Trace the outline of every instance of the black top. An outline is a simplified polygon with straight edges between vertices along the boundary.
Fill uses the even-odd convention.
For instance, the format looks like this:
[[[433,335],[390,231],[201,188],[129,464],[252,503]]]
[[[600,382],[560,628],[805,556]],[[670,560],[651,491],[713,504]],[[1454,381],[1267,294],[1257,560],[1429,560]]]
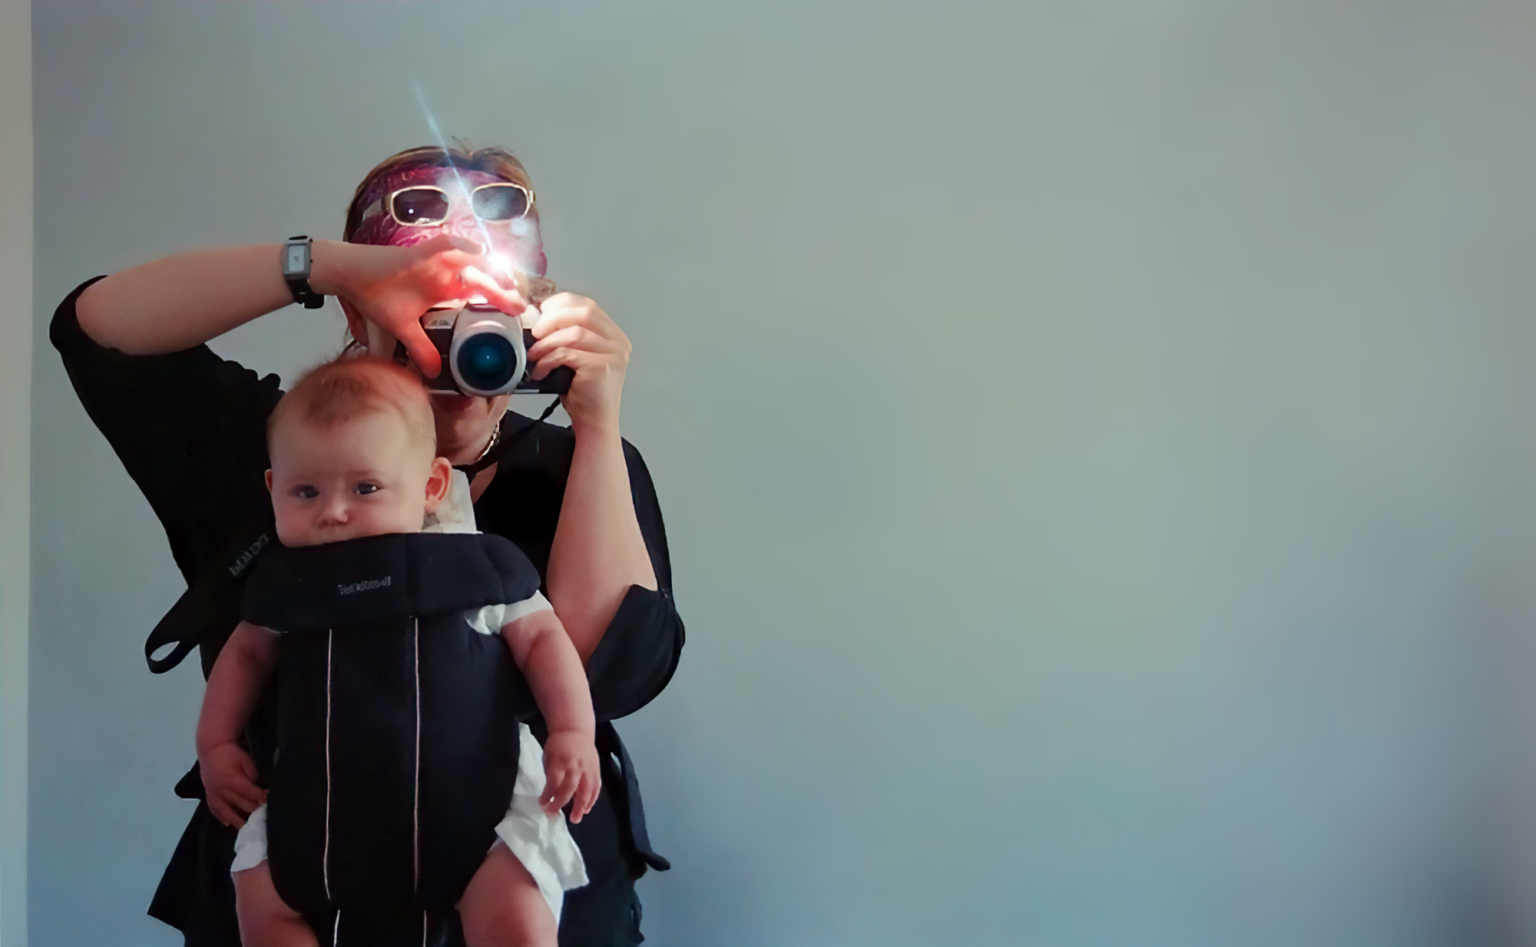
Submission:
[[[265,439],[266,419],[282,395],[277,375],[262,376],[201,346],[175,353],[133,356],[97,344],[79,326],[74,302],[97,277],[79,286],[58,306],[49,332],[84,409],[108,441],[163,525],[173,558],[190,586],[207,575],[237,573],[217,595],[219,614],[200,646],[204,676],[238,620],[239,592],[250,556],[239,551],[242,530],[270,520],[270,500],[263,477],[269,465]],[[637,517],[659,585],[655,592],[633,585],[587,664],[599,721],[611,720],[637,711],[661,692],[676,669],[685,631],[672,599],[670,565],[662,517],[650,475],[638,451],[625,440],[623,445]],[[513,540],[544,579],[575,445],[570,429],[540,422],[500,458],[496,477],[474,505],[479,529]],[[589,817],[571,828],[584,853],[614,844],[596,835],[598,825],[616,825],[625,846],[654,868],[666,868],[666,862],[649,850],[632,770],[608,772],[605,767],[604,795],[616,794],[628,810],[617,822]],[[600,724],[598,737],[603,759],[628,758],[610,724]],[[504,440],[534,422],[509,412],[501,423]]]

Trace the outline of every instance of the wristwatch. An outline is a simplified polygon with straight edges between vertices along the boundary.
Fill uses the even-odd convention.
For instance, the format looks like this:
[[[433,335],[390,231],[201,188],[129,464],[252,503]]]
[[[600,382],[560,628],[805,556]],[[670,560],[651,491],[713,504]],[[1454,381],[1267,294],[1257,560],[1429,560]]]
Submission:
[[[310,309],[320,308],[324,305],[325,297],[312,289],[309,282],[311,271],[311,239],[303,234],[289,238],[283,245],[282,270],[284,278],[288,285],[295,301]]]

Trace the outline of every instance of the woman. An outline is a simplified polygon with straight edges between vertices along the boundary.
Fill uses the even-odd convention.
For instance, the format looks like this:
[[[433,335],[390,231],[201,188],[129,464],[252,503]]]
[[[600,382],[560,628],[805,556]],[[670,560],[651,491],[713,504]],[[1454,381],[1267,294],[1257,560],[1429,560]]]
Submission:
[[[279,395],[278,381],[216,357],[204,343],[246,322],[315,294],[339,297],[354,341],[367,343],[370,323],[399,340],[424,375],[434,378],[443,366],[418,321],[425,311],[480,295],[510,314],[528,305],[511,273],[533,274],[529,295],[540,303],[530,355],[540,379],[562,365],[575,372],[562,402],[572,422],[569,430],[509,414],[506,395],[490,399],[448,395],[433,397],[439,454],[468,469],[479,528],[514,540],[539,570],[547,595],[586,664],[598,715],[604,789],[591,813],[572,829],[593,881],[568,897],[559,930],[561,945],[635,944],[641,940],[634,882],[648,867],[669,867],[649,847],[634,772],[610,720],[640,708],[667,685],[683,642],[683,626],[673,605],[665,533],[651,480],[638,453],[619,436],[619,407],[630,342],[590,298],[550,292],[533,192],[524,168],[505,150],[418,148],[395,155],[368,173],[349,206],[343,241],[313,241],[306,280],[286,248],[275,244],[186,253],[87,282],[61,303],[49,332],[86,411],[110,442],[166,529],[173,556],[191,588],[166,621],[197,628],[204,674],[236,622],[243,575],[270,537],[264,423]],[[187,945],[239,943],[228,868],[234,837],[200,801],[150,907],[150,914],[184,931]],[[257,748],[270,738],[271,708],[263,706],[247,735]],[[178,795],[201,799],[196,769],[177,785]]]

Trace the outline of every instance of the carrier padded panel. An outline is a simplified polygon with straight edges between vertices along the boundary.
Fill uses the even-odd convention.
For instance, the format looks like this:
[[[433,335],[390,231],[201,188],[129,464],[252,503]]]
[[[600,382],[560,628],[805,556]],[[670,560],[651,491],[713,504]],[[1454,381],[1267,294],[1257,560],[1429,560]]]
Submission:
[[[514,544],[503,537],[484,534],[413,533],[366,537],[318,546],[269,548],[261,559],[244,592],[242,617],[253,624],[283,631],[325,630],[340,624],[361,624],[393,616],[435,614],[525,600],[540,588],[538,572]]]
[[[466,622],[466,611],[493,603],[522,600],[537,590],[537,573],[510,541],[476,535],[403,534],[300,549],[279,548],[263,559],[246,592],[246,619],[286,632],[279,639],[277,748],[268,767],[269,856],[274,885],[287,903],[303,913],[383,911],[385,906],[442,909],[455,904],[494,841],[494,828],[506,811],[517,774],[518,722],[538,713],[532,694],[500,636],[478,634]]]

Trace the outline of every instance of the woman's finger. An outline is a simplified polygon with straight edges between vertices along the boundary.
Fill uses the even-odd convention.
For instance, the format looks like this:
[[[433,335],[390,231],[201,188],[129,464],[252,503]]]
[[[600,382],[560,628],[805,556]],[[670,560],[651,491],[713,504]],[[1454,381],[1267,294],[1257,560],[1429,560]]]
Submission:
[[[499,282],[477,267],[468,264],[460,272],[460,281],[465,292],[470,295],[479,294],[484,296],[489,303],[508,315],[520,315],[527,307],[527,303],[515,289],[504,288]]]
[[[426,334],[418,317],[403,323],[394,333],[404,345],[409,356],[427,378],[436,378],[441,370],[441,356]]]
[[[562,328],[539,339],[528,350],[528,357],[535,360],[560,347],[570,347],[592,352],[613,354],[621,351],[622,347],[618,341],[611,338],[605,337],[585,326],[574,325]]]
[[[571,299],[577,299],[581,302],[559,302],[561,296],[550,297],[540,307],[541,316],[531,328],[536,338],[542,338],[559,329],[575,325],[583,326],[605,337],[627,341],[612,319],[596,304],[582,297],[573,297],[569,294],[561,294]]]
[[[569,365],[578,375],[584,367],[588,367],[601,357],[568,347],[563,347],[538,358],[536,366],[529,376],[532,381],[539,381],[546,377],[556,368]]]

